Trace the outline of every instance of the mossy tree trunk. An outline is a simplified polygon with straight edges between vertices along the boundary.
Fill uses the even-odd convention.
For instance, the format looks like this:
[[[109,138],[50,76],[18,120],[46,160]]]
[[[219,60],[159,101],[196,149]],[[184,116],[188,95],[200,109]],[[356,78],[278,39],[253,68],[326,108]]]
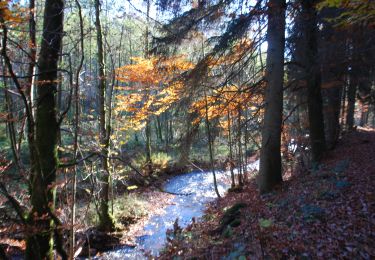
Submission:
[[[28,219],[29,223],[33,228],[28,235],[27,242],[26,259],[53,259],[53,234],[54,226],[52,217],[55,205],[55,190],[56,172],[58,165],[57,150],[59,123],[57,117],[55,98],[57,84],[57,76],[58,62],[63,34],[63,21],[64,1],[60,0],[46,0],[45,4],[43,28],[43,34],[38,62],[39,74],[36,85],[37,89],[37,100],[35,130],[35,143],[29,145],[35,147],[36,156],[32,154],[31,182],[31,200],[32,208],[31,213]]]
[[[281,144],[281,131],[283,103],[283,88],[284,66],[285,25],[285,11],[286,5],[285,0],[270,0],[268,4],[268,18],[267,39],[268,43],[266,71],[266,80],[267,86],[265,96],[265,112],[262,133],[262,144],[260,160],[260,167],[259,186],[262,193],[271,191],[276,185],[282,182],[281,156],[280,152]]]
[[[99,216],[99,224],[98,228],[103,231],[108,232],[113,231],[115,227],[113,218],[109,211],[110,193],[110,175],[108,163],[108,155],[110,131],[109,126],[109,122],[105,123],[110,119],[106,118],[106,80],[105,67],[104,52],[102,30],[100,16],[100,0],[95,0],[95,22],[97,34],[97,42],[98,60],[99,66],[98,71],[99,83],[98,81],[99,97],[99,137],[101,149],[101,169],[102,171],[100,175],[101,185]]]

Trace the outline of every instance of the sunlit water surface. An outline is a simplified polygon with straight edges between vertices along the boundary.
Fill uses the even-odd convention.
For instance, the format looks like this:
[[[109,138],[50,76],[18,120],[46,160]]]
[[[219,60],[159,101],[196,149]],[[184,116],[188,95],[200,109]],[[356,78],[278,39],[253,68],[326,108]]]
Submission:
[[[164,247],[166,240],[166,231],[173,228],[174,221],[178,218],[178,223],[180,227],[185,227],[191,223],[193,217],[196,219],[203,215],[206,203],[210,202],[217,197],[213,185],[213,176],[212,172],[207,172],[197,171],[176,176],[169,180],[164,186],[164,190],[169,192],[184,195],[177,195],[172,201],[171,205],[167,206],[163,214],[152,216],[145,226],[143,235],[137,238],[136,247],[121,247],[105,253],[96,259],[147,259],[144,252],[149,252],[152,256],[157,256],[160,250]],[[226,171],[216,172],[219,192],[222,196],[229,187],[228,177],[230,177],[230,173]],[[247,166],[249,170],[254,170],[259,168],[259,160]]]

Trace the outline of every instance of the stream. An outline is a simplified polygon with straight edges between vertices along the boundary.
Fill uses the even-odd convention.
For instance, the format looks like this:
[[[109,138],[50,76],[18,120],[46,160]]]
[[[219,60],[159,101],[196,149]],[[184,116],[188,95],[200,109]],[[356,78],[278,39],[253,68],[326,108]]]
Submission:
[[[213,185],[213,176],[211,171],[204,172],[202,171],[197,171],[176,176],[167,181],[164,186],[164,190],[168,192],[182,195],[176,195],[171,204],[166,207],[161,215],[156,215],[151,217],[144,227],[142,236],[137,237],[136,242],[136,247],[121,247],[111,251],[106,252],[100,256],[94,259],[147,259],[143,252],[149,252],[152,256],[157,256],[160,250],[164,247],[166,240],[166,231],[173,228],[174,221],[178,218],[178,223],[180,227],[185,227],[191,223],[193,216],[196,220],[203,215],[206,204],[212,201],[217,197]],[[222,196],[230,186],[230,172],[226,171],[217,171],[216,173],[219,192]],[[260,161],[256,161],[248,166],[248,170],[258,169]]]

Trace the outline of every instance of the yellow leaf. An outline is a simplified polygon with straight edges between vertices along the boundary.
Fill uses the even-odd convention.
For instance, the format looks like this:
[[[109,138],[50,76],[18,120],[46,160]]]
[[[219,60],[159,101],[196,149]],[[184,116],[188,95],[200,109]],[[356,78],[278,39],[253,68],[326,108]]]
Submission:
[[[138,188],[136,185],[131,186],[127,187],[128,190],[134,190]]]

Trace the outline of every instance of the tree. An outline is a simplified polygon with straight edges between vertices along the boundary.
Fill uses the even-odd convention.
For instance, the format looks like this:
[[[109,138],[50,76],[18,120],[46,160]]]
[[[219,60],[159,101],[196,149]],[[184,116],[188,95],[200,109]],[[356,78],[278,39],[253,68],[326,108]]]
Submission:
[[[303,56],[301,64],[303,68],[305,77],[304,78],[307,86],[308,100],[308,115],[309,121],[310,141],[312,152],[312,162],[318,162],[321,160],[325,147],[324,121],[322,107],[321,81],[320,70],[318,60],[317,24],[316,13],[314,6],[317,1],[311,0],[301,1],[302,9],[301,13],[302,33]]]
[[[322,0],[317,6],[318,10],[322,10],[324,8],[334,8],[338,9],[341,8],[342,10],[339,15],[329,20],[334,22],[339,26],[344,26],[356,24],[367,24],[372,27],[375,23],[375,4],[373,1],[363,0],[352,1],[346,0]]]
[[[282,182],[281,153],[280,155],[281,139],[282,113],[283,109],[283,88],[284,66],[285,25],[285,11],[286,5],[285,0],[271,0],[268,4],[268,16],[267,39],[268,45],[266,65],[266,74],[265,78],[267,86],[265,96],[265,110],[262,134],[262,145],[260,159],[260,167],[259,186],[262,193],[271,191],[276,185]]]
[[[101,156],[101,164],[102,172],[100,177],[102,184],[100,198],[99,221],[98,229],[105,231],[113,231],[115,227],[113,219],[109,211],[110,191],[110,175],[108,163],[108,154],[110,135],[111,132],[110,127],[110,116],[106,116],[112,108],[107,105],[106,98],[106,79],[105,66],[104,51],[102,30],[100,16],[100,0],[95,0],[95,21],[97,37],[97,44],[98,52],[97,51],[99,67],[98,70],[99,108],[99,129]],[[107,99],[111,99],[111,95],[107,95]]]
[[[132,116],[127,128],[134,128],[138,129],[144,127],[148,117],[152,115],[159,115],[167,110],[171,105],[179,100],[181,95],[184,95],[185,86],[183,81],[179,80],[180,75],[191,68],[193,65],[182,56],[176,56],[167,58],[163,57],[151,57],[147,59],[138,57],[133,57],[134,64],[126,65],[117,69],[117,78],[120,82],[127,83],[137,83],[137,84],[119,87],[124,92],[116,96],[118,100],[116,111],[125,111]]]
[[[32,146],[35,145],[35,151],[37,154],[33,159],[31,173],[30,179],[31,187],[31,199],[32,209],[28,219],[29,223],[36,228],[36,232],[29,235],[27,239],[27,244],[26,259],[53,259],[53,237],[56,221],[54,214],[55,204],[55,193],[56,189],[55,184],[58,165],[57,151],[59,124],[59,120],[57,117],[55,97],[57,82],[58,63],[63,35],[63,25],[64,1],[60,0],[46,0],[44,12],[43,32],[38,62],[39,74],[36,84],[37,90],[37,100],[35,130],[35,144],[31,143],[28,145]]]

